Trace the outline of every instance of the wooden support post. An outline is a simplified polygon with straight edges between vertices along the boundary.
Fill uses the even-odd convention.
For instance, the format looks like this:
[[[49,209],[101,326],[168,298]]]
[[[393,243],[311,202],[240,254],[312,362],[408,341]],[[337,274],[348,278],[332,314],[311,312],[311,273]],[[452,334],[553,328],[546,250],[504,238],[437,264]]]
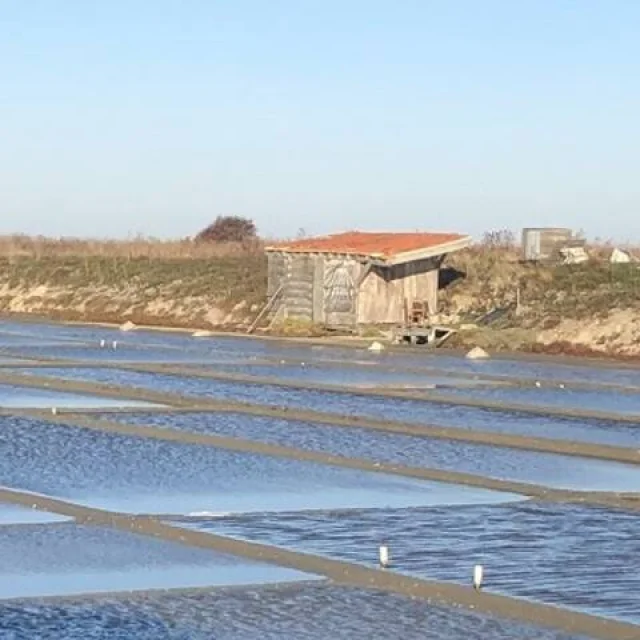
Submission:
[[[281,284],[264,306],[249,328],[247,330],[247,334],[251,334],[255,330],[258,325],[260,321],[271,308],[278,297],[284,288],[284,284]]]

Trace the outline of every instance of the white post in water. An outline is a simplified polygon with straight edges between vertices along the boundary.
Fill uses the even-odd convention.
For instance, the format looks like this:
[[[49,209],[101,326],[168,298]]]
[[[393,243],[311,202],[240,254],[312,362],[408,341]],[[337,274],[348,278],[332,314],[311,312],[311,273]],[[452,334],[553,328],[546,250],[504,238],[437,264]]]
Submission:
[[[117,349],[117,344],[118,344],[116,340],[115,339],[112,343],[112,347],[114,351],[115,350]]]
[[[57,409],[56,407],[52,407],[51,411],[53,415],[57,415]]]
[[[382,568],[387,568],[390,564],[390,555],[388,546],[385,544],[379,546],[379,563]]]
[[[481,589],[483,580],[483,565],[475,565],[473,572],[473,588],[479,591]]]
[[[101,339],[100,342],[100,347],[103,348],[106,346],[106,341],[103,339]]]

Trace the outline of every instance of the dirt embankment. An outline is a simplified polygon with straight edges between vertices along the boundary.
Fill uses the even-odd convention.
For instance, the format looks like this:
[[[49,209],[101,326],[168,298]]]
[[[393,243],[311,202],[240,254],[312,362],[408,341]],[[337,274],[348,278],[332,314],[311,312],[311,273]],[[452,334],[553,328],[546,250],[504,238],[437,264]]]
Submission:
[[[519,263],[516,252],[476,248],[451,257],[448,264],[461,277],[442,290],[442,321],[459,324],[463,329],[457,338],[459,346],[478,345],[492,349],[528,350],[581,355],[595,354],[636,357],[640,356],[640,264],[611,264],[605,260],[596,260],[580,265],[536,265]],[[481,314],[497,308],[508,309],[502,316],[486,326],[476,323]]]
[[[204,329],[243,329],[255,318],[266,299],[266,259],[259,250],[193,253],[189,245],[176,245],[174,253],[165,257],[166,248],[149,245],[146,256],[111,250],[109,255],[93,254],[88,250],[74,254],[0,256],[0,313],[33,314],[61,320],[125,323]],[[478,345],[491,350],[521,350],[640,357],[640,269],[638,264],[611,265],[605,261],[573,266],[540,266],[519,264],[516,253],[510,250],[476,247],[449,257],[442,278],[440,322],[461,328],[451,345],[464,347]],[[476,322],[482,314],[496,308],[509,309],[488,327]],[[283,333],[317,333],[317,328],[299,325],[283,327]]]
[[[164,259],[88,256],[80,256],[7,259],[0,260],[0,312],[39,315],[55,319],[121,323],[129,321],[139,324],[210,329],[216,327],[233,328],[246,323],[263,304],[266,290],[266,264],[263,255],[248,253],[243,255],[211,258]]]

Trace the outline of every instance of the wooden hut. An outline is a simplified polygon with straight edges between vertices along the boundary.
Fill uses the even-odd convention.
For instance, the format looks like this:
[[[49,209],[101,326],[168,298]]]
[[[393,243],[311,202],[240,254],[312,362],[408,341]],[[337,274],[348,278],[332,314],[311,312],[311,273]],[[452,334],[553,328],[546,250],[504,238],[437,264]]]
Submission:
[[[448,233],[382,233],[349,232],[323,237],[307,238],[265,247],[268,257],[268,296],[281,316],[299,318],[332,327],[353,327],[359,324],[397,324],[406,322],[411,310],[422,304],[429,315],[437,312],[439,269],[446,255],[467,247],[471,242],[470,236]]]

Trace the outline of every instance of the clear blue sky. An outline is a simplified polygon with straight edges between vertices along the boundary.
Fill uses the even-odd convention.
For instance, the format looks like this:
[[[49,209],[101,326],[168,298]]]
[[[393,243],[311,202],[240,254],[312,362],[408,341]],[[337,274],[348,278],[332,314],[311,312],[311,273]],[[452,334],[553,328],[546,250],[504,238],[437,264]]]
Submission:
[[[485,229],[560,224],[585,229],[589,235],[640,241],[640,3],[636,0],[231,0],[0,0],[0,233],[15,232],[123,237],[136,232],[163,237],[191,235],[219,214],[252,216],[265,236],[283,236],[347,229],[447,229],[479,234]]]

